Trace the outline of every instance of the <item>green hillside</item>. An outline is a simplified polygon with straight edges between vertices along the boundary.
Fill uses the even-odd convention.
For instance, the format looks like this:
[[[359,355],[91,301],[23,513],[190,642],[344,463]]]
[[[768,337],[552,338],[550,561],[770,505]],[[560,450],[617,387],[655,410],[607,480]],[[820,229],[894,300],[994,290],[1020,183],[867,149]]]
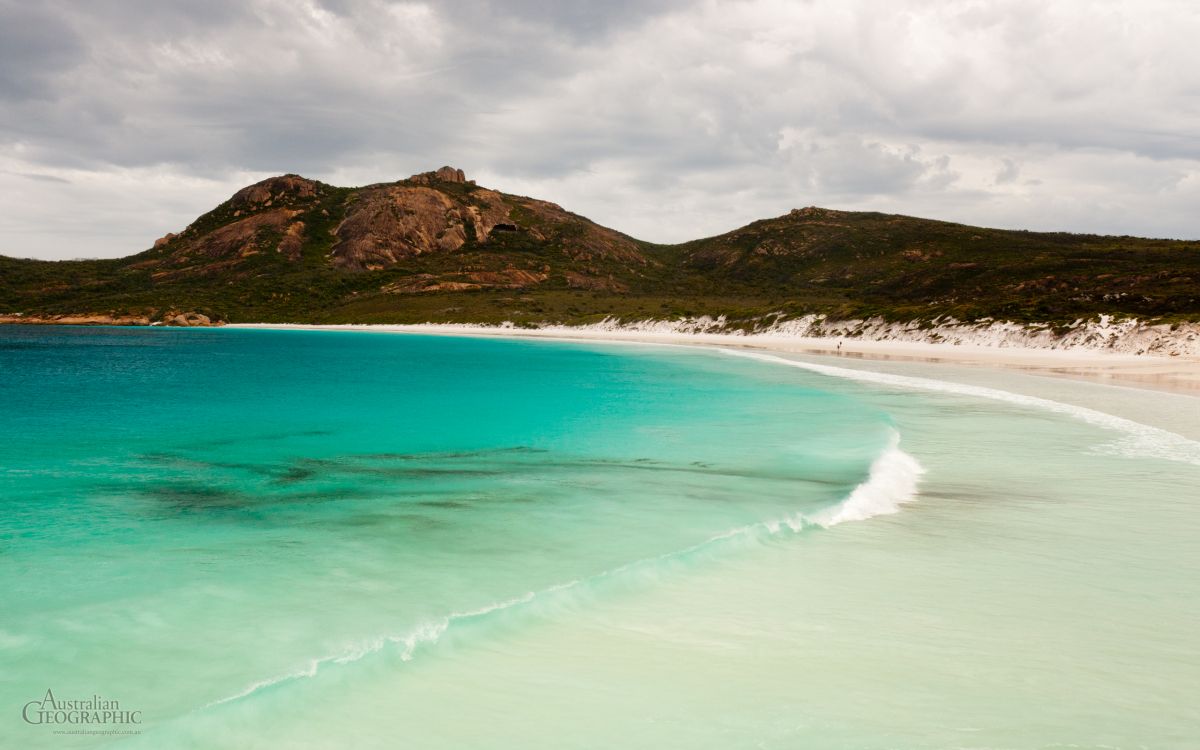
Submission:
[[[633,319],[722,314],[746,322],[774,312],[924,321],[942,316],[1060,322],[1106,313],[1169,321],[1200,319],[1200,242],[995,230],[902,216],[805,208],[715,237],[669,246],[646,243],[598,225],[547,202],[492,191],[465,180],[461,172],[446,168],[393,183],[349,189],[286,175],[247,187],[176,235],[168,235],[146,251],[122,259],[48,262],[0,257],[0,314],[20,313],[27,317],[88,314],[131,315],[155,321],[174,311],[193,311],[228,322],[587,322],[610,316]]]

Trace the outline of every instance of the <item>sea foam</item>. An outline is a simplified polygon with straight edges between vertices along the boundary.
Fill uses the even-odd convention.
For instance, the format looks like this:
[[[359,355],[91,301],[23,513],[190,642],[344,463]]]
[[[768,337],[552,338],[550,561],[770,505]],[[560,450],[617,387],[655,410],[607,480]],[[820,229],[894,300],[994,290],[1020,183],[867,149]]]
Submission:
[[[838,504],[809,516],[806,521],[826,528],[849,521],[858,521],[898,512],[903,504],[916,500],[918,495],[918,484],[924,469],[915,458],[898,448],[899,434],[894,432],[892,443],[873,463],[867,480],[856,487],[846,499]]]

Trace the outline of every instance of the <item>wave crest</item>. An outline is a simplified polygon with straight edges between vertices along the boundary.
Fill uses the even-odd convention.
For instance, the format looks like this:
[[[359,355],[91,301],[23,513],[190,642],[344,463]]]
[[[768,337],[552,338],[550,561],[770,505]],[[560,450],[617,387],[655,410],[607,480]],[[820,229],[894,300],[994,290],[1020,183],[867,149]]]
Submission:
[[[892,445],[872,463],[867,480],[855,488],[849,496],[839,504],[815,514],[809,518],[810,522],[826,528],[845,522],[865,520],[876,516],[896,513],[901,509],[901,505],[917,500],[919,480],[926,471],[915,458],[898,448],[899,438],[897,433],[893,433]]]

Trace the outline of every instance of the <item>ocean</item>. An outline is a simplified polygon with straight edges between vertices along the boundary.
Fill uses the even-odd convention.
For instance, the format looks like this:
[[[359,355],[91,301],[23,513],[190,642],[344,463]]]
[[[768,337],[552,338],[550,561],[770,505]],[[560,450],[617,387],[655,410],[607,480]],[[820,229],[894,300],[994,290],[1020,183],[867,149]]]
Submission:
[[[0,747],[263,748],[805,748],[879,750],[947,748],[1192,748],[1200,746],[1200,398],[922,362],[872,362],[696,348],[325,331],[28,327],[0,329]]]

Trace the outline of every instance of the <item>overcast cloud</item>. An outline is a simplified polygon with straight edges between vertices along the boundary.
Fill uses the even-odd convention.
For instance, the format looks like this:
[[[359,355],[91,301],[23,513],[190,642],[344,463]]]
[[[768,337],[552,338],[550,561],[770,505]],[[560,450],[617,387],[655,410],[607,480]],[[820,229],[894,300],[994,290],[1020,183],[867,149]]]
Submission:
[[[388,2],[384,0],[109,0],[0,2],[0,254],[47,258],[120,256],[144,249],[166,231],[176,231],[244,185],[286,171],[345,185],[392,180],[449,163],[491,187],[545,198],[642,239],[667,242],[710,235],[803,205],[896,212],[1002,227],[1200,238],[1200,4],[1188,0],[924,1],[681,0]]]

